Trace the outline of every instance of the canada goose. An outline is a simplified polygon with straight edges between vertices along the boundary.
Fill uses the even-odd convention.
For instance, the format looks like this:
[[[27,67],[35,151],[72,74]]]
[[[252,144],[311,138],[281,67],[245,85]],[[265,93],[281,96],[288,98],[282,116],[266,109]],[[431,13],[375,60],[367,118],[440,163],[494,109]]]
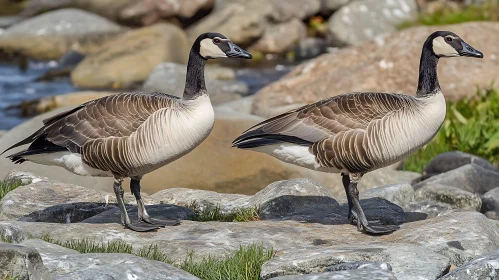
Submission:
[[[428,143],[436,134],[444,121],[446,110],[445,100],[439,85],[437,75],[437,64],[440,57],[466,56],[483,58],[483,54],[470,46],[454,33],[446,31],[439,31],[430,35],[423,45],[420,64],[419,81],[416,96],[386,93],[365,92],[344,94],[329,98],[285,113],[262,122],[244,132],[241,136],[234,140],[233,146],[265,153],[285,162],[315,170],[332,173],[341,173],[349,207],[349,218],[352,223],[357,225],[357,229],[372,233],[387,233],[396,230],[399,226],[385,226],[375,222],[368,222],[359,203],[357,185],[365,173],[387,166],[401,160]]]
[[[197,38],[190,51],[185,88],[182,99],[163,93],[130,92],[108,96],[85,103],[73,109],[44,120],[43,127],[25,139],[6,150],[27,144],[31,145],[25,150],[8,156],[15,164],[29,161],[40,164],[59,166],[79,175],[88,176],[105,176],[114,177],[114,189],[121,212],[121,221],[124,226],[135,231],[149,231],[168,225],[177,225],[179,221],[162,221],[150,218],[146,210],[140,194],[140,181],[142,176],[167,164],[187,154],[200,144],[210,133],[214,124],[214,112],[205,86],[204,73],[205,62],[209,59],[228,57],[251,59],[252,55],[237,46],[223,35],[216,33],[204,33]],[[137,201],[139,220],[145,222],[135,225],[131,223],[124,204],[122,182],[125,177],[131,177],[130,188]]]

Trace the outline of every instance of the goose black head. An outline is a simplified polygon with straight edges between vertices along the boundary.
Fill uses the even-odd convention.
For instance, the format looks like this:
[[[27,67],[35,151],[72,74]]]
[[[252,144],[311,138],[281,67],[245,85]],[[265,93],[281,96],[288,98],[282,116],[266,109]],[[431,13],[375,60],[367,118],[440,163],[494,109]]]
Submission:
[[[437,31],[430,35],[427,40],[428,47],[430,48],[437,57],[449,57],[466,56],[470,57],[483,58],[483,53],[475,49],[465,42],[459,36],[452,32],[448,31]]]
[[[204,33],[199,36],[196,40],[193,45],[193,51],[197,52],[205,59],[225,58],[226,57],[237,58],[252,59],[252,55],[248,52],[244,50],[232,42],[225,36],[219,33]]]

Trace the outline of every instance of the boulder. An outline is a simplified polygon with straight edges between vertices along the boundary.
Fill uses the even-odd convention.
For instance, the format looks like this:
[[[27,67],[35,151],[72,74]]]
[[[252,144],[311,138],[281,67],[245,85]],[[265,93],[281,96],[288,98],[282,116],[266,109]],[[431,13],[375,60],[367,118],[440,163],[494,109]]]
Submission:
[[[319,273],[315,274],[301,275],[283,276],[274,278],[271,279],[278,280],[323,280],[338,279],[361,280],[395,280],[397,279],[392,272],[384,270],[364,269],[357,270],[352,270],[329,272]]]
[[[22,12],[21,15],[28,18],[48,11],[57,10],[65,8],[75,8],[88,11],[95,14],[102,16],[114,21],[117,21],[119,17],[119,12],[128,5],[134,2],[133,0],[49,0],[51,1],[43,0],[29,0],[25,8]]]
[[[192,42],[200,34],[206,32],[218,32],[223,34],[229,38],[235,43],[243,47],[247,46],[263,35],[266,26],[269,24],[269,19],[275,15],[275,7],[271,1],[263,0],[237,0],[233,1],[224,1],[216,10],[187,29],[187,33]]]
[[[499,186],[499,172],[492,171],[475,164],[468,164],[450,171],[430,178],[414,185],[416,191],[425,187],[430,188],[438,184],[458,188],[465,191],[477,194],[482,194]]]
[[[298,19],[292,19],[289,21],[273,25],[270,25],[265,28],[265,32],[262,37],[257,40],[251,47],[251,50],[253,50],[264,53],[277,54],[283,54],[290,50],[298,44],[300,40],[306,37],[306,28],[302,21]]]
[[[440,154],[428,163],[423,169],[422,180],[424,180],[428,178],[460,167],[467,164],[475,164],[487,169],[494,171],[499,171],[499,169],[487,160],[477,156],[459,151],[453,151]]]
[[[301,21],[307,19],[307,18],[316,14],[320,11],[321,5],[321,0],[270,0],[274,4],[275,10],[274,19],[279,22],[283,22],[288,21],[292,19],[296,19]]]
[[[44,264],[40,255],[35,249],[31,247],[0,242],[0,276],[3,279],[20,279],[24,280],[33,279],[38,279],[43,280],[52,279],[49,274],[47,269]]]
[[[416,19],[418,15],[418,6],[416,0],[383,1],[375,0],[359,0],[353,1],[340,8],[337,12],[332,15],[328,22],[328,26],[329,38],[334,46],[357,45],[367,40],[371,40],[380,35],[397,32],[397,26],[404,22]]]
[[[378,221],[385,225],[399,225],[405,223],[407,220],[407,215],[401,207],[388,201],[385,199],[377,197],[366,199],[360,199],[360,204],[366,216],[369,221]],[[348,204],[344,204],[341,208],[340,212],[344,217],[348,217]]]
[[[154,69],[147,79],[143,86],[145,90],[150,92],[157,91],[162,92],[181,97],[184,90],[187,70],[185,65],[172,63],[162,63],[155,67]],[[222,74],[218,68],[213,68],[215,72],[211,72],[212,67],[207,67],[206,72],[206,85],[212,104],[220,104],[232,100],[239,99],[241,95],[246,95],[248,92],[248,88],[246,84],[242,82],[231,80],[222,80],[214,79],[215,76]]]
[[[336,11],[340,8],[348,3],[353,0],[323,0],[321,10],[324,11]]]
[[[299,250],[291,248],[280,251],[275,257],[268,261],[263,265],[261,275],[262,279],[269,279],[276,276],[285,275],[316,273],[322,271],[326,267],[338,264],[348,264],[349,262],[370,261],[386,262],[390,264],[393,274],[396,278],[387,278],[390,279],[435,279],[442,275],[450,266],[450,261],[447,257],[420,246],[408,244],[396,244],[362,245],[350,245],[328,246],[311,249],[305,249]],[[364,278],[357,279],[368,279],[368,271],[380,271],[391,272],[388,270],[363,268],[358,270],[346,270],[354,275],[356,271],[364,271]],[[326,279],[336,279],[334,278],[323,278]],[[289,279],[299,279],[291,277]],[[283,276],[282,279],[288,279]]]
[[[239,113],[250,115],[251,113],[251,108],[254,97],[255,96],[247,96],[242,98],[227,102],[217,105],[216,109],[221,110],[227,110]]]
[[[492,211],[498,213],[499,213],[499,187],[497,187],[487,192],[481,196],[482,204],[482,212]]]
[[[373,198],[377,197],[386,199],[386,200],[399,206],[403,207],[409,204],[414,201],[414,197],[415,195],[413,187],[407,183],[401,184],[395,184],[378,187],[369,189],[360,193],[360,198],[363,199]]]
[[[311,103],[343,93],[354,92],[391,92],[409,94],[415,93],[419,73],[418,68],[422,45],[428,36],[436,30],[451,30],[478,49],[487,54],[492,54],[496,52],[494,46],[499,44],[499,23],[489,22],[475,22],[447,26],[429,27],[417,27],[398,32],[385,38],[363,44],[359,46],[342,49],[330,54],[326,54],[301,64],[283,78],[259,91],[255,97],[252,112],[257,115],[266,116],[277,112],[277,108],[293,109],[302,104]],[[494,60],[483,60],[464,58],[454,58],[439,61],[439,81],[446,99],[453,100],[474,94],[477,86],[490,87],[490,81],[499,79],[499,64]],[[473,71],[473,75],[465,75],[456,80],[455,69]]]
[[[417,220],[422,220],[428,218],[433,218],[446,213],[454,211],[456,207],[446,203],[430,200],[422,200],[411,203],[403,208],[408,213],[408,220],[412,221]]]
[[[479,195],[463,190],[459,188],[441,184],[435,183],[437,184],[427,184],[420,188],[416,191],[415,195],[418,200],[431,200],[440,202],[448,204],[452,206],[463,210],[480,211],[482,204],[482,202]]]
[[[70,50],[76,50],[83,53],[93,53],[99,49],[103,42],[107,41],[121,33],[124,30],[120,26],[102,17],[83,11],[75,9],[63,9],[46,13],[16,24],[7,29],[0,38],[0,49],[9,52],[19,53],[25,56],[36,59],[44,60],[57,59],[61,57]]]
[[[184,33],[181,29],[173,25],[165,23],[161,23],[148,27],[132,30],[105,43],[94,53],[88,56],[75,68],[71,74],[71,81],[76,87],[99,88],[126,88],[138,83],[145,81],[154,68],[159,64],[163,62],[187,63],[190,46]]]
[[[51,273],[55,275],[54,279],[86,280],[89,279],[158,279],[187,280],[194,280],[198,278],[184,271],[163,262],[146,259],[129,254],[105,253],[99,253],[81,254],[72,250],[40,240],[27,240],[22,243],[36,248],[41,253],[43,261]]]
[[[496,278],[499,274],[499,250],[491,253],[483,255],[478,257],[458,268],[452,271],[439,279],[440,280],[450,280],[473,279],[492,279]]]
[[[146,209],[149,215],[154,218],[165,220],[184,220],[191,219],[194,215],[193,211],[188,208],[174,205],[164,204],[158,205],[146,205]],[[102,224],[109,223],[116,223],[121,224],[120,220],[121,214],[119,208],[116,207],[90,217],[82,221],[82,223]],[[127,211],[132,223],[138,222],[138,211],[137,207],[133,206],[134,207],[127,207]]]
[[[140,25],[148,25],[153,24],[163,19],[167,19],[173,17],[178,17],[184,19],[189,19],[196,15],[196,13],[202,10],[208,10],[214,7],[215,0],[201,0],[189,1],[175,0],[171,1],[155,0],[139,0],[141,1],[136,1],[119,12],[119,19],[124,22]]]

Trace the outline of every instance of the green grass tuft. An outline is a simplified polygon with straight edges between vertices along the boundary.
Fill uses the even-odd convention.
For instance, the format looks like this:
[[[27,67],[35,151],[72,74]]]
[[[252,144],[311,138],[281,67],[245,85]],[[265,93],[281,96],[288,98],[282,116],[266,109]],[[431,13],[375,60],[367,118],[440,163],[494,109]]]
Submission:
[[[194,216],[190,220],[201,222],[213,221],[228,222],[243,222],[256,221],[261,220],[259,214],[259,208],[255,206],[247,208],[239,208],[226,212],[221,210],[220,206],[208,207],[202,210],[201,211],[195,202],[189,208],[194,212]]]
[[[449,7],[445,7],[430,14],[420,14],[417,20],[412,22],[407,22],[399,25],[399,29],[404,29],[416,26],[425,25],[429,26],[438,25],[456,24],[465,22],[478,21],[499,21],[499,6],[498,1],[490,1],[489,3],[476,6],[473,5],[468,7],[457,9]]]
[[[421,172],[424,166],[432,159],[439,154],[448,151],[457,150],[477,155],[486,159],[495,165],[499,165],[499,92],[495,89],[491,88],[489,89],[478,89],[475,95],[456,102],[448,102],[446,118],[442,127],[433,140],[425,147],[407,158],[404,162],[404,169],[410,171]]]
[[[9,179],[1,181],[0,182],[0,199],[1,199],[9,192],[17,188],[18,187],[23,185],[22,181],[18,179]]]
[[[9,235],[6,235],[5,231],[4,230],[0,230],[0,240],[1,242],[12,243],[14,242],[13,237]]]

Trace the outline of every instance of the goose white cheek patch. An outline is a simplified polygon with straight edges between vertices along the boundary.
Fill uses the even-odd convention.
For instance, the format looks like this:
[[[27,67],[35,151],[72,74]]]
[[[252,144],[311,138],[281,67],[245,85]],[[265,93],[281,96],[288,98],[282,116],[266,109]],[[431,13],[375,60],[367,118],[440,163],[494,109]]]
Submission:
[[[218,46],[213,43],[212,39],[205,39],[201,41],[200,46],[200,53],[203,57],[208,58],[220,58],[227,57],[227,56]]]
[[[433,40],[433,50],[436,55],[443,56],[451,57],[455,56],[459,56],[459,54],[452,46],[447,43],[443,37],[438,37]]]

